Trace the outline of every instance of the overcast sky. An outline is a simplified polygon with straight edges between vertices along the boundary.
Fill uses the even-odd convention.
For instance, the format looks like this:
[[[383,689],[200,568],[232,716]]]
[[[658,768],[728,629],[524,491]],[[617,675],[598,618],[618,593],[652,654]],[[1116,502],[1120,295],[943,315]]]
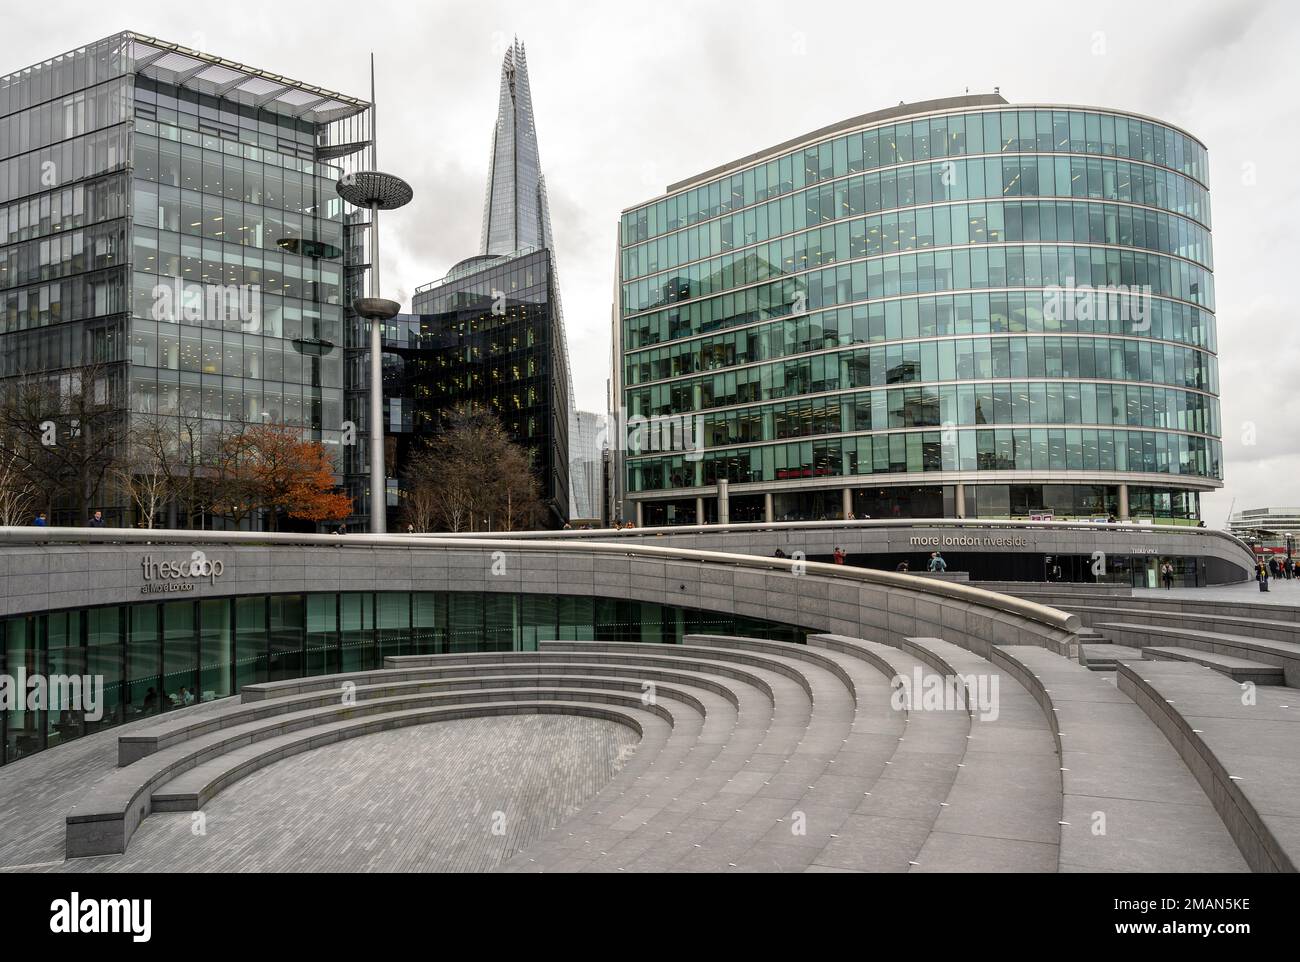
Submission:
[[[1300,328],[1286,306],[1300,263],[1296,231],[1300,111],[1293,95],[1300,38],[1293,2],[1072,2],[984,3],[742,2],[503,2],[265,2],[84,4],[47,0],[39,4],[6,4],[0,41],[0,74],[127,28],[344,93],[368,97],[367,53],[376,50],[381,166],[410,180],[416,202],[384,219],[384,287],[408,308],[413,290],[477,250],[502,51],[516,33],[527,47],[541,157],[548,184],[578,406],[604,411],[618,213],[663,191],[667,184],[849,116],[896,104],[999,88],[1010,102],[1094,105],[1142,112],[1186,128],[1209,145],[1227,486],[1205,500],[1207,523],[1221,525],[1229,509],[1300,503]]]

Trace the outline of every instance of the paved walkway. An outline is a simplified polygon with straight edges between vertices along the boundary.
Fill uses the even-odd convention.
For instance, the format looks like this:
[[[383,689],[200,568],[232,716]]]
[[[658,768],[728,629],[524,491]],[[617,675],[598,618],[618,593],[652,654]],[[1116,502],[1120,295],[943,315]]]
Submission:
[[[1246,583],[1195,588],[1151,589],[1134,588],[1133,597],[1159,596],[1191,600],[1222,601],[1300,607],[1300,580],[1288,580],[1270,579],[1270,592],[1261,593],[1256,582],[1252,580]]]
[[[144,822],[125,855],[45,864],[35,870],[87,872],[150,871],[403,871],[481,872],[490,870],[578,809],[602,788],[635,749],[638,736],[625,727],[604,720],[560,715],[518,715],[448,722],[367,736],[295,756],[255,773],[225,790],[202,810],[204,835],[195,834],[195,813],[156,813]]]
[[[141,731],[158,724],[160,716],[153,716],[98,732],[32,755],[0,768],[0,870],[13,867],[62,860],[64,854],[65,816],[88,789],[115,770],[118,736]],[[197,718],[235,703],[226,699],[180,709],[162,718]]]

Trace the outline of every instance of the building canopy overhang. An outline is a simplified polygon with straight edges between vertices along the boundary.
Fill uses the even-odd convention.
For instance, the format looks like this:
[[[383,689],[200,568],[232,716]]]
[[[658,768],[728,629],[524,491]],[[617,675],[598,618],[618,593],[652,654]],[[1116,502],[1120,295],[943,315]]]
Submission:
[[[359,114],[369,108],[369,102],[314,86],[155,38],[133,33],[123,35],[128,46],[133,72],[161,83],[173,85],[205,95],[220,97],[279,115],[296,118],[315,124],[327,124]]]

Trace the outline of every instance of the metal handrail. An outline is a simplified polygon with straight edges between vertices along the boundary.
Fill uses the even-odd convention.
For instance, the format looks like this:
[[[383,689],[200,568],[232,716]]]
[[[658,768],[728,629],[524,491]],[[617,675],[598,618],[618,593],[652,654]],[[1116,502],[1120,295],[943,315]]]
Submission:
[[[809,561],[643,544],[560,540],[532,541],[516,538],[470,538],[451,536],[377,534],[354,534],[342,535],[148,529],[37,527],[0,527],[0,548],[7,544],[31,545],[72,544],[81,546],[110,544],[189,545],[209,544],[357,548],[404,548],[413,549],[530,551],[580,555],[605,555],[723,565],[754,570],[796,571],[842,580],[899,588],[921,594],[938,595],[1015,615],[1056,630],[1074,633],[1080,626],[1080,617],[1037,603],[956,582],[937,581],[922,576]]]
[[[1250,554],[1249,546],[1230,532],[1219,529],[1188,526],[1141,524],[1133,522],[1047,521],[1028,521],[1008,519],[981,519],[921,518],[877,519],[783,522],[749,522],[743,523],[644,527],[628,529],[604,529],[549,531],[444,533],[439,536],[467,539],[490,537],[526,540],[533,539],[590,538],[605,537],[628,538],[686,534],[747,533],[764,531],[871,528],[966,527],[998,527],[1022,530],[1080,530],[1150,534],[1177,533],[1224,539]]]

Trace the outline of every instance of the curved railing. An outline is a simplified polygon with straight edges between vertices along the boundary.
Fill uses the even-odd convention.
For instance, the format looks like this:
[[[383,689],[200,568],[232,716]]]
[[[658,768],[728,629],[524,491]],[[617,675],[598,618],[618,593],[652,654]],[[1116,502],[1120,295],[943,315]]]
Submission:
[[[548,531],[442,533],[436,536],[466,539],[490,537],[507,537],[513,539],[582,538],[608,536],[619,537],[652,537],[665,534],[704,534],[821,529],[967,527],[1000,527],[1028,530],[1090,530],[1134,532],[1145,534],[1157,533],[1184,534],[1225,539],[1248,550],[1244,542],[1229,532],[1219,529],[1182,525],[1143,524],[1134,522],[1109,523],[1086,521],[1033,521],[1006,519],[901,518],[833,520],[783,522],[758,522],[603,529]]]
[[[1132,522],[1107,523],[1082,521],[1032,521],[997,519],[906,518],[785,522],[756,522],[729,524],[662,526],[625,529],[608,529],[444,534],[438,536],[461,539],[506,538],[513,540],[596,539],[632,539],[682,535],[711,535],[736,533],[787,532],[826,530],[945,528],[1001,528],[1018,530],[1114,532],[1147,535],[1187,535],[1220,540],[1242,553],[1248,571],[1254,569],[1254,554],[1248,545],[1230,532],[1219,529],[1177,525],[1140,524]]]
[[[195,545],[210,544],[265,546],[326,546],[344,548],[395,548],[461,550],[465,549],[549,552],[578,555],[604,555],[721,565],[753,570],[796,572],[950,598],[1020,617],[1053,630],[1073,633],[1081,626],[1078,616],[1020,598],[962,584],[895,572],[791,559],[642,544],[624,538],[622,543],[550,536],[542,538],[488,536],[365,534],[345,535],[139,529],[43,527],[0,527],[0,545],[105,544]]]

